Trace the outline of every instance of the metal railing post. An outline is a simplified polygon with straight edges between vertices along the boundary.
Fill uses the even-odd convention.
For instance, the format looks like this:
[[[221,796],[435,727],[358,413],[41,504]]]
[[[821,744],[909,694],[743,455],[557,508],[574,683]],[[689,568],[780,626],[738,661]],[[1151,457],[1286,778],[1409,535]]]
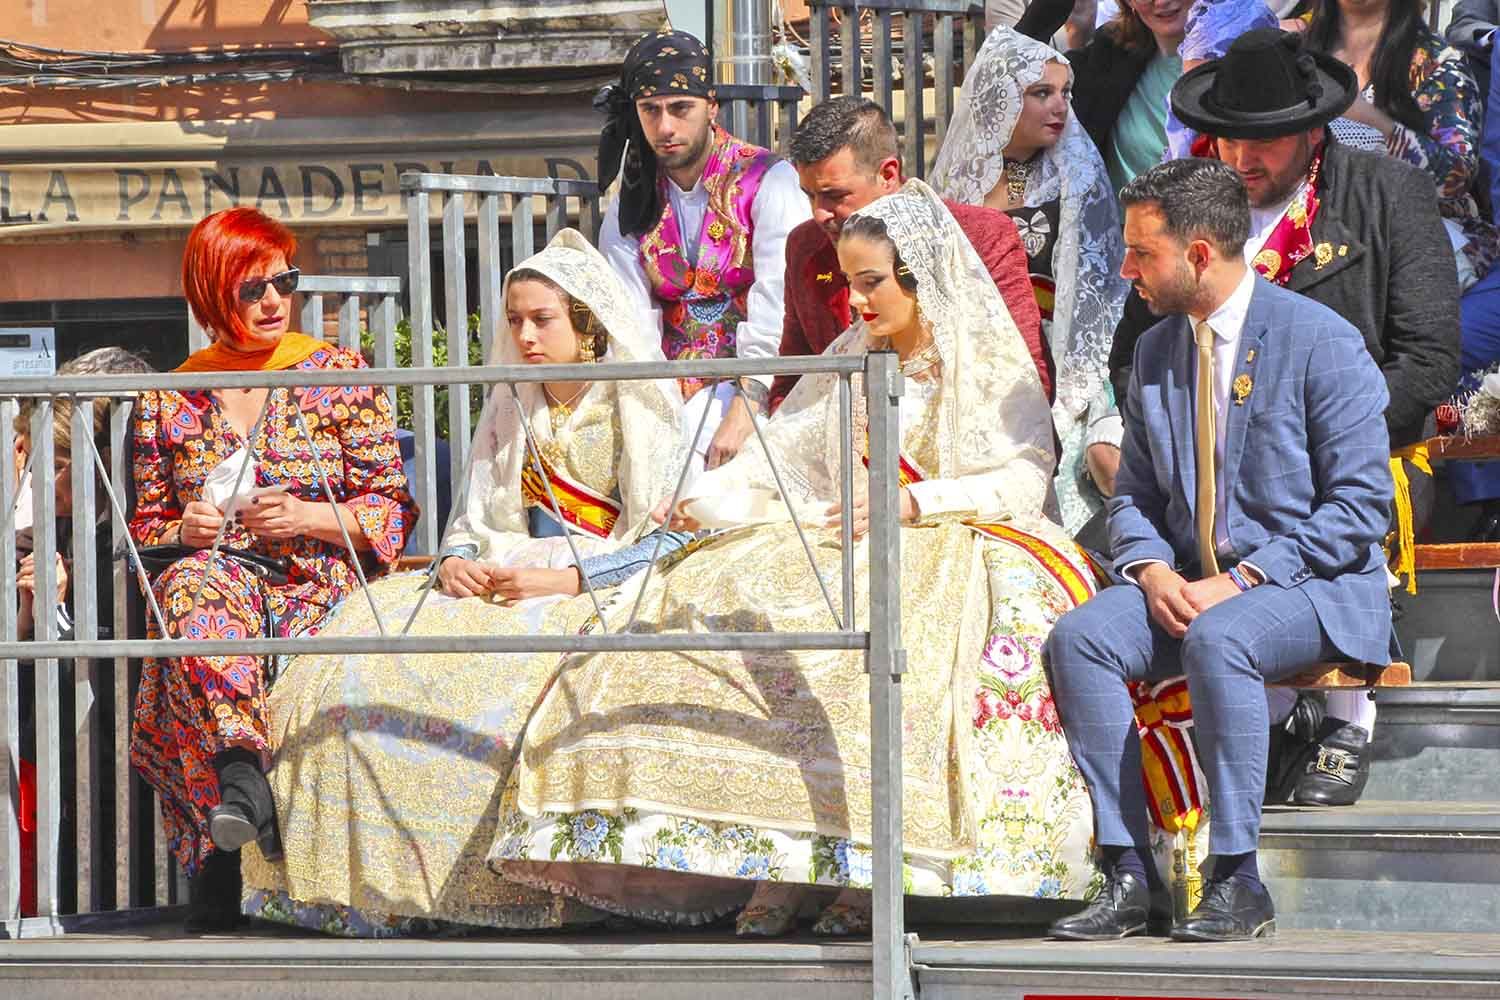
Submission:
[[[21,760],[20,751],[18,661],[14,658],[0,659],[0,924],[11,938],[17,936],[20,920],[21,865],[19,816],[20,790],[18,780]],[[13,642],[17,637],[16,533],[10,519],[13,506],[7,507],[0,519],[7,527],[0,534],[0,639]],[[0,400],[0,475],[0,502],[11,506],[16,502],[18,485],[16,471],[9,458],[14,452],[14,423],[18,410],[17,400],[12,398]]]
[[[73,659],[75,776],[74,793],[77,885],[76,911],[89,912],[101,909],[103,894],[103,829],[98,820],[103,775],[96,772],[96,748],[100,739],[97,666],[90,656]],[[84,641],[98,638],[97,563],[95,541],[98,530],[95,497],[96,474],[91,450],[94,433],[94,398],[73,396],[70,435],[73,624],[75,637]]]
[[[37,906],[39,919],[55,926],[62,909],[62,798],[61,787],[62,747],[59,662],[55,657],[41,657],[34,659],[37,832]],[[32,465],[34,565],[33,638],[44,643],[57,638],[56,595],[56,508],[54,432],[54,399],[42,398],[33,409],[29,437]]]
[[[873,898],[873,983],[875,1000],[906,1000],[914,995],[904,937],[902,836],[903,832],[902,682],[906,657],[901,645],[901,562],[899,524],[898,405],[903,386],[894,352],[876,352],[866,355],[865,387],[869,441],[870,586],[868,623],[870,642],[866,663],[869,674],[870,698]]]
[[[129,751],[133,714],[132,667],[128,657],[113,658],[114,768],[116,909],[123,909],[143,904],[145,893],[137,878],[137,842],[135,821],[139,808],[144,784],[130,766]],[[109,425],[110,477],[115,496],[129,497],[128,485],[132,472],[128,459],[133,405],[128,399],[111,405]],[[125,559],[113,565],[113,585],[112,638],[129,635],[132,576]],[[123,549],[127,527],[114,515],[109,518],[110,553]]]
[[[433,364],[432,338],[430,194],[420,187],[410,192],[408,203],[408,224],[411,357],[413,367],[430,369]],[[436,511],[435,399],[433,386],[412,386],[412,417],[415,440],[414,461],[417,482],[411,484],[416,501],[423,511]],[[417,542],[423,552],[435,554],[439,541],[436,517],[419,518]]]
[[[444,210],[442,228],[446,331],[447,367],[468,367],[468,296],[465,211],[466,197],[463,191],[449,193]],[[448,385],[448,425],[450,496],[458,496],[463,486],[460,478],[471,433],[469,417],[469,386],[461,382]],[[435,519],[436,508],[429,508],[429,515]]]

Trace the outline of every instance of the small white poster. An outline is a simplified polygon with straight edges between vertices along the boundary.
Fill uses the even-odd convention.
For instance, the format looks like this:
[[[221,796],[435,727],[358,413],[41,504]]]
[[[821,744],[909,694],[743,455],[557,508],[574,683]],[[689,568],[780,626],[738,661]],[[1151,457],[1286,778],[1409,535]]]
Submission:
[[[0,377],[35,376],[52,376],[56,371],[55,329],[48,327],[0,327]]]

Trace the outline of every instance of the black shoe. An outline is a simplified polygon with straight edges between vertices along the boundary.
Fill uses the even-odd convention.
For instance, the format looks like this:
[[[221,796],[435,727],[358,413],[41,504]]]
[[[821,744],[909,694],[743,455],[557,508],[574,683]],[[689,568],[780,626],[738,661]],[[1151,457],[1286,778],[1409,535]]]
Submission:
[[[1094,902],[1078,913],[1054,921],[1049,928],[1049,936],[1055,939],[1079,941],[1113,940],[1146,933],[1163,934],[1170,928],[1172,908],[1170,895],[1165,889],[1152,892],[1144,881],[1129,872],[1110,877]]]
[[[1268,754],[1263,805],[1283,805],[1290,801],[1307,759],[1315,753],[1317,745],[1316,741],[1324,721],[1324,708],[1321,699],[1306,692],[1300,692],[1291,712],[1283,723],[1272,726],[1269,735]]]
[[[216,847],[223,851],[236,852],[251,840],[255,840],[265,860],[275,862],[284,857],[270,786],[256,758],[247,751],[233,750],[216,755],[214,765],[219,780],[221,803],[210,810],[208,817],[211,837]]]
[[[1261,882],[1242,878],[1231,877],[1205,883],[1200,903],[1187,918],[1173,928],[1170,935],[1173,940],[1201,942],[1230,942],[1273,936],[1275,931],[1274,907],[1268,891]]]
[[[190,934],[223,934],[233,932],[244,920],[240,912],[242,882],[239,855],[216,849],[205,861],[190,883],[190,907],[184,930]]]
[[[1309,806],[1351,805],[1358,801],[1369,779],[1370,763],[1368,748],[1369,734],[1361,727],[1335,719],[1329,719],[1324,722],[1323,733],[1313,752],[1305,760],[1292,797],[1294,804]]]

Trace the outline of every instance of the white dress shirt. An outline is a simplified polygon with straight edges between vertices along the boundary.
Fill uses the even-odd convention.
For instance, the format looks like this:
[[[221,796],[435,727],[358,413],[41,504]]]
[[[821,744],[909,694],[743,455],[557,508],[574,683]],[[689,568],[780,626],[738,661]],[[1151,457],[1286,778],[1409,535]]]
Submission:
[[[792,165],[779,160],[766,173],[751,205],[753,282],[747,296],[747,317],[736,329],[736,357],[778,357],[784,316],[784,286],[786,242],[791,229],[811,217],[811,207]],[[660,312],[641,260],[639,239],[625,236],[620,230],[617,200],[610,203],[600,233],[600,248],[636,301],[648,329],[661,330]],[[671,207],[678,220],[687,258],[696,265],[704,216],[708,209],[708,194],[701,179],[687,192],[670,181],[667,186]],[[768,386],[773,376],[752,376]]]
[[[1224,472],[1225,447],[1229,399],[1237,352],[1258,274],[1248,266],[1246,272],[1229,296],[1207,319],[1215,335],[1214,347],[1215,459],[1215,550],[1221,557],[1233,554],[1228,532],[1227,499],[1228,492]],[[1128,580],[1136,581],[1139,569],[1159,560],[1149,559],[1132,562],[1120,570]],[[1254,580],[1261,581],[1265,578],[1259,568],[1248,562],[1240,562],[1240,567],[1249,570]],[[1203,317],[1190,315],[1186,318],[1194,330]],[[1194,371],[1196,376],[1196,348],[1193,349]],[[1247,260],[1253,255],[1247,242]],[[1197,412],[1195,403],[1189,411]]]
[[[1259,278],[1254,268],[1248,268],[1232,293],[1206,320],[1214,332],[1213,356],[1214,360],[1215,448],[1215,550],[1221,556],[1231,552],[1227,526],[1227,492],[1224,475],[1225,448],[1229,399],[1237,352],[1255,284]],[[1189,316],[1194,329],[1200,321],[1201,317]]]

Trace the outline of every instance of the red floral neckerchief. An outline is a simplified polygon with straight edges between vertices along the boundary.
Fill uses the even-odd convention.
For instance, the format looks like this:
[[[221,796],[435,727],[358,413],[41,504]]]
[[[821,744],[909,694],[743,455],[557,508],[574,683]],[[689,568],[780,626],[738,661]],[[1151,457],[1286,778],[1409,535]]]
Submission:
[[[1311,226],[1320,205],[1318,186],[1323,150],[1321,146],[1314,152],[1303,193],[1292,202],[1253,260],[1252,265],[1263,278],[1283,286],[1287,283],[1294,268],[1314,251]],[[1191,147],[1195,157],[1218,158],[1217,142],[1212,137],[1200,135]]]
[[[1320,204],[1317,192],[1317,183],[1321,165],[1322,152],[1320,148],[1314,155],[1304,190],[1288,207],[1284,215],[1253,260],[1252,265],[1264,278],[1280,285],[1285,285],[1297,264],[1313,253],[1313,242],[1310,228]]]

